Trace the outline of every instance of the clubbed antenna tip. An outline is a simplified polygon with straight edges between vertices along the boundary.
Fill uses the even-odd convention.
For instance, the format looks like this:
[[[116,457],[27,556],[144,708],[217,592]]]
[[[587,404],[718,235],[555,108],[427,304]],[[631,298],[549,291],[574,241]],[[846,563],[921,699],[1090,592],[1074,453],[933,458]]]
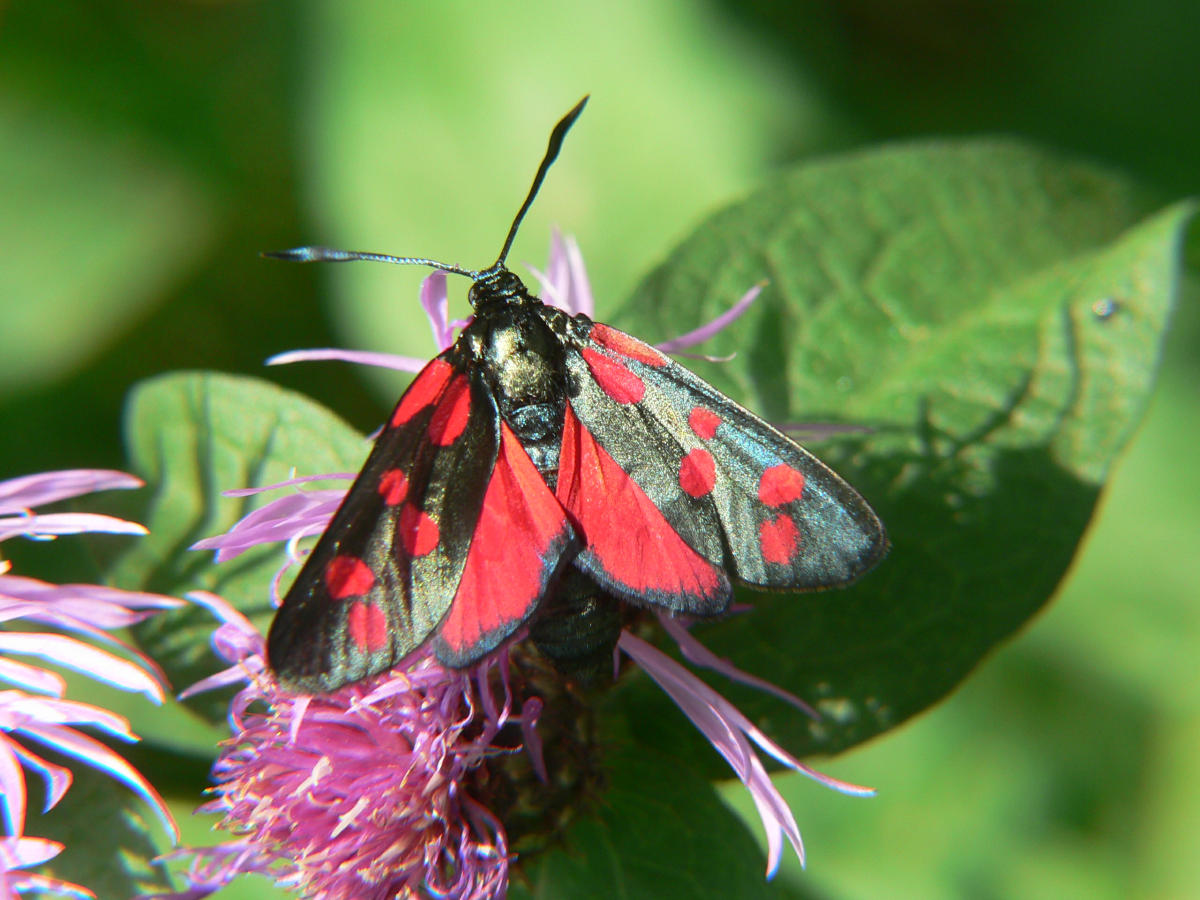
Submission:
[[[448,272],[467,276],[477,281],[486,273],[494,273],[502,268],[520,224],[533,201],[550,167],[558,156],[566,134],[582,112],[588,100],[586,94],[555,126],[550,136],[547,149],[538,169],[531,187],[510,228],[499,256],[494,264],[486,270],[478,271],[425,258],[403,257],[371,252],[349,251],[317,246],[307,246],[278,251],[267,251],[260,253],[262,257],[295,262],[327,262],[372,261],[403,265],[422,265]]]
[[[501,251],[493,268],[503,265],[520,224],[531,205],[543,181],[548,170],[558,156],[565,136],[582,112],[590,96],[586,94],[555,126],[550,136],[546,152],[540,164],[531,187],[511,226]]]

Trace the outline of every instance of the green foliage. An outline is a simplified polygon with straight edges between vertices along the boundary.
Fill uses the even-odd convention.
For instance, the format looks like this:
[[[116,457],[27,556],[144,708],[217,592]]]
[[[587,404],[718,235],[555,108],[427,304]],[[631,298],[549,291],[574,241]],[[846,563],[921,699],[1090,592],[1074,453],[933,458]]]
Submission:
[[[1129,184],[1109,174],[1013,144],[988,142],[901,147],[797,168],[714,217],[650,276],[615,320],[637,333],[663,338],[718,314],[746,286],[767,275],[772,282],[749,313],[714,341],[713,353],[739,355],[703,370],[719,387],[780,421],[833,421],[870,425],[872,434],[839,440],[820,453],[871,499],[889,528],[894,548],[888,560],[852,589],[803,597],[749,597],[755,612],[701,632],[718,653],[753,662],[755,672],[815,702],[826,718],[818,723],[790,717],[776,724],[790,746],[813,752],[838,751],[894,726],[944,695],[998,642],[1016,630],[1048,600],[1068,568],[1090,520],[1104,478],[1145,410],[1177,286],[1179,244],[1192,207],[1183,204],[1151,217]],[[772,700],[747,694],[744,704],[760,716],[771,715]]]
[[[38,834],[65,844],[64,852],[46,865],[47,874],[88,887],[100,898],[130,898],[137,894],[165,888],[169,885],[165,868],[151,862],[169,844],[161,824],[129,790],[102,773],[76,764],[71,788],[65,799],[38,822]]]
[[[748,833],[742,828],[733,812],[721,802],[711,783],[681,759],[656,747],[627,746],[609,754],[608,765],[612,777],[596,809],[568,830],[561,847],[538,861],[510,894],[513,898],[540,900],[560,898],[637,898],[654,897],[705,900],[709,898],[785,898],[793,896],[784,885],[764,881],[762,859]]]

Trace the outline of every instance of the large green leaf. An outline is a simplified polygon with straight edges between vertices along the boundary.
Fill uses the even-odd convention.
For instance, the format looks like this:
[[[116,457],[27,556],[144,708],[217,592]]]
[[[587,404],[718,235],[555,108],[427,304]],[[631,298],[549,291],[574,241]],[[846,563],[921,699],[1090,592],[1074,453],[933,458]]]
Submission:
[[[1135,427],[1149,394],[1176,286],[1179,241],[1192,207],[1182,204],[1152,216],[1131,185],[1103,172],[1005,141],[906,146],[798,167],[706,223],[648,278],[616,321],[642,335],[661,339],[717,314],[747,287],[766,276],[771,283],[750,313],[712,342],[711,353],[738,352],[736,360],[702,368],[720,388],[775,420],[836,421],[869,425],[874,431],[815,448],[867,496],[888,525],[894,548],[878,569],[849,590],[806,596],[751,595],[754,611],[697,632],[713,649],[813,702],[824,715],[819,723],[788,714],[770,722],[776,734],[801,752],[834,752],[888,729],[946,695],[990,649],[1021,626],[1049,599],[1067,570],[1092,514],[1108,470]],[[777,702],[741,691],[736,694],[760,718],[781,711]],[[658,729],[673,721],[652,711],[665,702],[649,691],[641,720]]]
[[[604,795],[596,800],[596,808],[573,822],[563,835],[561,845],[522,871],[522,879],[512,896],[537,900],[632,898],[699,900],[706,898],[783,898],[792,896],[785,883],[769,883],[764,878],[763,859],[741,820],[720,800],[712,784],[670,748],[656,748],[626,744],[610,748],[605,768],[609,779]]]

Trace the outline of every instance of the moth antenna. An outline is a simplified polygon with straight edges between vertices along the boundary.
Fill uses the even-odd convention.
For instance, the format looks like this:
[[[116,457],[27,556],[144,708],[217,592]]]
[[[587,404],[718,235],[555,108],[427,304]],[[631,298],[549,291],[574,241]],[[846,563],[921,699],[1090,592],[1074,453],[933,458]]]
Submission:
[[[496,262],[483,272],[426,258],[405,257],[369,252],[340,250],[321,246],[307,246],[278,251],[261,252],[262,257],[297,262],[327,262],[372,261],[401,265],[421,265],[468,277],[478,282],[485,273],[493,273],[502,268],[518,229],[533,201],[550,167],[558,156],[565,136],[583,110],[589,98],[586,94],[555,126],[550,136],[547,149],[524,201],[513,221]]]
[[[511,226],[496,262],[491,268],[496,269],[503,265],[520,224],[531,205],[541,185],[548,170],[558,156],[565,136],[583,110],[590,96],[586,94],[555,126],[550,136],[546,152],[540,164],[530,189]]]
[[[341,250],[318,246],[306,246],[279,251],[265,251],[260,253],[261,257],[297,262],[325,262],[372,261],[403,265],[421,265],[477,279],[480,273],[455,265],[424,258],[398,256],[368,252]]]

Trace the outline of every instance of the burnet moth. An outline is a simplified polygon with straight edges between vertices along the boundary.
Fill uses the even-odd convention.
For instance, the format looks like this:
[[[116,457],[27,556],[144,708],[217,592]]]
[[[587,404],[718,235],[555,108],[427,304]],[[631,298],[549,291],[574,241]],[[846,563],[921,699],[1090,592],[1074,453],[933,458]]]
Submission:
[[[427,266],[468,277],[473,318],[451,347],[427,364],[401,397],[349,492],[284,598],[267,636],[268,662],[283,684],[305,691],[326,691],[389,669],[426,643],[447,667],[466,667],[488,654],[528,622],[534,645],[560,664],[610,651],[619,634],[621,602],[706,618],[727,610],[734,580],[758,588],[806,591],[845,585],[879,562],[888,547],[883,524],[861,496],[813,455],[656,349],[622,331],[542,303],[504,264],[511,243],[565,137],[586,103],[586,97],[554,127],[547,150],[495,263],[479,271],[419,258],[305,247],[266,255],[295,262],[368,260]]]

